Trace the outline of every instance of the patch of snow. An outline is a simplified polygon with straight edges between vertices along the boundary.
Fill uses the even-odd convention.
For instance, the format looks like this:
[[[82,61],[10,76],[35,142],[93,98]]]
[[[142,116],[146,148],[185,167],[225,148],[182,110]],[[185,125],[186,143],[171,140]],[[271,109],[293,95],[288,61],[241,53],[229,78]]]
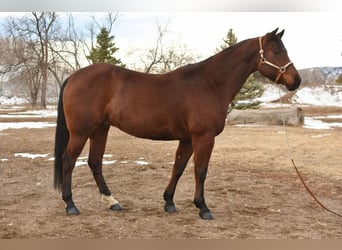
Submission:
[[[315,129],[331,129],[331,127],[327,124],[319,120],[314,119],[310,117],[306,117],[304,121],[304,126],[303,126],[304,128]]]
[[[239,124],[233,125],[236,127],[265,127],[265,125],[261,124],[255,124],[249,123],[251,124]]]
[[[116,163],[118,161],[114,160],[110,161],[109,160],[105,160],[101,163],[103,163],[103,165],[111,165]]]
[[[56,117],[57,115],[57,110],[45,109],[47,110],[30,110],[22,112],[10,113],[10,115],[24,115],[36,117]]]
[[[105,158],[102,162],[103,165],[110,165],[118,163],[123,164],[127,164],[129,163],[133,161],[124,160],[124,161],[112,160],[105,160]],[[88,156],[80,156],[76,162],[75,166],[80,166],[89,164],[87,162]],[[139,160],[135,161],[132,162],[139,165],[148,165],[149,163],[142,160],[140,160],[144,158],[142,157],[140,157]],[[103,157],[108,159],[109,158],[113,157],[113,155],[111,154],[104,154],[104,156]],[[52,161],[55,158],[51,158]]]
[[[15,96],[10,98],[5,96],[0,96],[0,104],[3,105],[24,105],[29,104],[29,101],[26,99],[18,97]]]
[[[50,153],[45,154],[41,154],[23,153],[15,153],[14,156],[16,157],[20,157],[32,159],[41,158],[47,158],[49,154]],[[86,156],[80,156],[82,157],[78,157],[78,159],[75,164],[76,167],[86,165],[88,165],[87,159],[89,158]],[[141,160],[144,157],[139,157],[140,160],[134,161],[132,161],[136,164],[141,165],[148,165],[149,163],[145,161]],[[114,164],[118,162],[117,160],[103,160],[103,165],[110,165]],[[110,158],[114,155],[110,154],[106,154],[105,153],[104,158]],[[125,164],[131,162],[129,161],[120,161],[121,164]],[[53,161],[55,157],[51,157],[46,160],[50,161]],[[9,160],[8,159],[0,159],[0,162],[4,162]]]
[[[44,158],[48,156],[49,154],[50,153],[44,154],[39,154],[23,153],[15,153],[14,156],[16,157],[20,157],[32,159],[39,158]]]
[[[104,165],[111,165],[116,163],[118,161],[116,160],[110,160],[112,161],[107,160],[103,160],[102,163]],[[75,165],[76,167],[86,165],[88,165],[88,162],[86,161],[76,161]]]
[[[77,166],[88,165],[88,160],[87,162],[88,157],[86,156],[82,157],[78,157],[78,159],[75,164],[76,168]],[[116,160],[103,160],[102,163],[104,165],[109,165],[114,164],[118,161]],[[104,157],[111,157],[111,155],[104,155]]]
[[[57,110],[50,110],[46,109],[48,110],[32,110],[21,112],[10,112],[7,114],[2,114],[1,113],[0,118],[29,118],[34,117],[36,118],[57,117]]]
[[[36,128],[34,129],[41,128],[54,127],[57,125],[53,123],[43,122],[2,122],[0,124],[0,131],[8,129],[16,129],[29,128],[29,129]]]
[[[85,161],[76,161],[75,166],[76,167],[83,166],[81,165],[86,165],[89,164]]]
[[[295,105],[291,104],[286,104],[282,103],[282,105],[279,101],[279,103],[262,103],[261,102],[260,107],[265,108],[283,108],[292,107]]]
[[[280,96],[282,96],[286,94],[287,93],[276,86],[271,84],[267,84],[263,86],[265,88],[264,92],[261,97],[259,97],[255,99],[256,101],[265,102],[271,102],[276,100],[280,98]]]
[[[297,91],[297,93],[293,96],[292,101],[293,101],[299,104],[305,104],[323,106],[337,106],[342,107],[342,86],[320,86],[318,87],[313,88],[307,87],[305,87]]]
[[[326,116],[316,116],[313,118],[318,119],[342,119],[342,115],[330,115]]]
[[[9,160],[6,158],[2,159],[0,159],[0,162],[5,162]]]
[[[139,165],[148,165],[149,163],[145,161],[139,160],[137,161],[135,161],[133,162]]]
[[[311,136],[311,138],[321,138],[326,137],[332,135],[329,133],[325,133],[327,134],[323,134],[315,135]]]
[[[331,129],[335,127],[342,127],[342,123],[341,122],[337,122],[329,123],[321,121],[322,120],[315,119],[311,117],[306,117],[304,120],[304,128],[313,129]]]

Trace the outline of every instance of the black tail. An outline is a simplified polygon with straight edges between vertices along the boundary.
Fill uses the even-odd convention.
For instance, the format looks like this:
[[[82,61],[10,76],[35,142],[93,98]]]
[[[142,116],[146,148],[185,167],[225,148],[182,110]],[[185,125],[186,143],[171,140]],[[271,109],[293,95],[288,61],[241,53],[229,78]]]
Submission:
[[[66,123],[63,105],[63,95],[64,89],[67,83],[68,79],[66,79],[63,84],[60,91],[59,101],[58,105],[57,124],[55,138],[55,148],[54,155],[55,159],[54,168],[54,185],[55,189],[60,190],[61,190],[62,185],[63,181],[63,162],[62,160],[63,154],[66,149],[69,139],[69,132],[67,128]]]

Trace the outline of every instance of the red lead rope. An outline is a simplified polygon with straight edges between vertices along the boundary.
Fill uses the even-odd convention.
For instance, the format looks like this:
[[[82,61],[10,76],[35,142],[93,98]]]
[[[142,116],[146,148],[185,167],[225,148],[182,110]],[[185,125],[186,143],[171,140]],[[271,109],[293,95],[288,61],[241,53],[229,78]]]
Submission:
[[[325,210],[339,217],[342,217],[342,215],[328,208],[323,204],[318,199],[316,196],[308,186],[302,176],[299,170],[296,165],[292,156],[292,148],[289,142],[284,115],[282,101],[281,102],[281,97],[280,88],[279,91],[279,98],[282,110],[282,115],[283,125],[285,132],[286,140],[288,147],[288,151],[289,157],[296,172],[301,182],[305,188],[306,190],[315,201]]]

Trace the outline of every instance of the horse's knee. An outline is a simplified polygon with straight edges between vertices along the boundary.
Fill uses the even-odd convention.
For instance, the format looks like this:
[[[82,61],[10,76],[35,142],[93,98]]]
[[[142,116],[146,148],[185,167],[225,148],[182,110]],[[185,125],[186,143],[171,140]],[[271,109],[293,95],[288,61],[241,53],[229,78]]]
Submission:
[[[208,167],[206,167],[204,168],[199,171],[197,169],[196,174],[196,175],[198,179],[198,180],[200,183],[204,183],[204,182],[206,179]]]

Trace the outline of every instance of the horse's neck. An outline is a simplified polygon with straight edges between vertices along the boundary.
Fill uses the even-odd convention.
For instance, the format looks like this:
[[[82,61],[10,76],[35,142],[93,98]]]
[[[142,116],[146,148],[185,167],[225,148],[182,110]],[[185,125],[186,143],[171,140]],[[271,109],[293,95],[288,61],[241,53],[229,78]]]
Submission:
[[[209,84],[214,84],[220,94],[221,101],[227,106],[234,98],[250,75],[257,70],[257,59],[259,55],[258,52],[258,44],[257,39],[250,39],[243,42],[230,50],[223,51],[218,54],[212,58],[213,62],[211,68],[214,75],[214,81]]]

